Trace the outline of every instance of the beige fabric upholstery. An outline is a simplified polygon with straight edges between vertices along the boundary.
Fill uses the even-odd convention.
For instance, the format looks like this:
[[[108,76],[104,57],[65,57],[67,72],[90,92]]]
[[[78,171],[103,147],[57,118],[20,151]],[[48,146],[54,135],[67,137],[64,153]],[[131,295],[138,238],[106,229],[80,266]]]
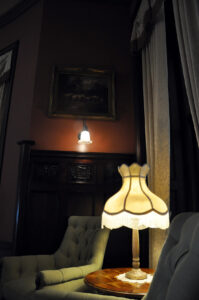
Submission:
[[[103,260],[105,248],[108,237],[109,231],[107,230],[104,231],[100,229],[101,227],[101,217],[76,217],[72,216],[69,221],[68,227],[63,240],[60,247],[54,256],[56,268],[62,268],[66,266],[81,266],[85,264],[97,264],[98,267],[101,267]]]
[[[37,291],[31,300],[74,300],[126,300],[130,298],[127,298],[108,295],[104,295],[91,293],[73,292],[67,292],[69,293],[63,292],[58,292],[58,293],[53,291],[50,293],[46,293],[43,291]],[[131,300],[133,300],[132,297]]]
[[[39,255],[33,256],[29,255],[31,256],[21,256],[5,257],[1,259],[2,270],[1,275],[1,285],[5,282],[17,279],[21,277],[25,277],[32,274],[36,274],[38,271],[48,269],[53,269],[55,268],[55,264],[54,255]]]
[[[102,267],[105,250],[109,235],[109,229],[101,229],[101,217],[72,216],[69,219],[68,227],[59,249],[52,255],[45,255],[5,257],[1,261],[1,292],[4,299],[8,300],[27,299],[34,294],[37,289],[43,289],[50,292],[53,290],[58,291],[64,290],[65,292],[74,291],[81,291],[85,289],[85,285],[83,279],[85,275]]]

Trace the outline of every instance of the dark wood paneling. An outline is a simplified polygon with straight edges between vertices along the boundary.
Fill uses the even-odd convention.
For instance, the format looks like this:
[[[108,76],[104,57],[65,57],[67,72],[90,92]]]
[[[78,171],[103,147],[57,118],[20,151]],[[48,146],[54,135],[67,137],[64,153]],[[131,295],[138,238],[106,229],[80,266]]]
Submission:
[[[72,215],[101,215],[106,200],[120,188],[122,181],[117,169],[122,163],[130,164],[135,162],[135,154],[89,153],[67,152],[57,151],[47,151],[31,150],[31,141],[20,143],[21,149],[21,156],[19,170],[18,203],[18,215],[16,227],[16,254],[41,254],[52,253],[58,248],[66,228],[68,217]],[[125,234],[122,230],[118,230],[117,234],[111,233],[112,238],[109,242],[108,251],[105,261],[107,265],[116,265],[112,258],[118,261],[118,257],[114,257],[114,250],[121,257],[120,261],[124,266],[124,261],[128,258],[129,264],[131,264],[131,232],[128,228]],[[118,244],[118,240],[123,241],[123,248],[119,253],[113,249],[113,245]]]
[[[9,256],[13,254],[13,246],[11,242],[0,241],[0,257]]]

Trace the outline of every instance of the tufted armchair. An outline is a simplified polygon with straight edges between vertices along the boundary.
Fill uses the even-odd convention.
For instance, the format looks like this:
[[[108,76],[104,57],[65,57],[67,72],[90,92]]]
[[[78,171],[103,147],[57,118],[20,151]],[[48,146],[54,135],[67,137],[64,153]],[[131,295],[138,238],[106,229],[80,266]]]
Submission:
[[[73,216],[69,218],[68,227],[61,244],[58,250],[53,255],[35,255],[8,257],[4,257],[1,261],[1,286],[0,290],[2,299],[8,300],[29,299],[38,290],[44,290],[44,294],[46,293],[68,291],[66,292],[81,291],[85,290],[84,280],[84,276],[102,267],[105,250],[109,235],[109,229],[101,229],[101,217]]]

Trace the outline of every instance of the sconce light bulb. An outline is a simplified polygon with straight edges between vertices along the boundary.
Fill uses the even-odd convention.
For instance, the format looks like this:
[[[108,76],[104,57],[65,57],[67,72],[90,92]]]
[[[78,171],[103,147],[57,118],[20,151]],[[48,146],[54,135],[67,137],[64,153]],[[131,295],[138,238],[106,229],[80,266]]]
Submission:
[[[88,130],[84,130],[80,132],[79,137],[78,144],[91,144],[92,142],[90,136],[90,134]]]

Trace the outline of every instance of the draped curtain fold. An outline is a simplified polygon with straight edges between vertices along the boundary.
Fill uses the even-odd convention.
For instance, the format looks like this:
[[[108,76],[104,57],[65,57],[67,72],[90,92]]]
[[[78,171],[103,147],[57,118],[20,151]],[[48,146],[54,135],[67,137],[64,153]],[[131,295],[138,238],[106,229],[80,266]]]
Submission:
[[[199,0],[173,0],[173,6],[176,29],[179,48],[184,79],[191,113],[198,145],[199,147],[199,83],[199,57],[198,53],[199,45],[199,36],[198,38],[199,30]]]
[[[189,105],[182,68],[174,18],[172,0],[167,0],[165,3],[165,15],[167,38],[167,49],[168,71],[169,98],[170,108],[170,128],[171,126],[170,135],[171,156],[170,179],[170,208],[171,220],[178,214],[185,211],[199,211],[199,188],[198,184],[199,170],[199,150],[196,137]]]
[[[163,1],[153,1],[143,0],[140,7],[134,25],[135,23],[132,33],[131,45],[139,45],[135,42],[142,40],[142,61],[143,83],[144,109],[147,162],[150,167],[148,181],[150,189],[164,200],[169,207],[170,173],[170,144],[169,111],[168,86],[167,68],[166,39]],[[152,229],[149,233],[149,261],[150,267],[156,268],[160,253],[166,236],[165,231]],[[145,39],[146,28],[150,28],[151,29],[147,31],[150,36]],[[146,20],[146,16],[151,15],[151,21],[149,20],[147,25]]]

